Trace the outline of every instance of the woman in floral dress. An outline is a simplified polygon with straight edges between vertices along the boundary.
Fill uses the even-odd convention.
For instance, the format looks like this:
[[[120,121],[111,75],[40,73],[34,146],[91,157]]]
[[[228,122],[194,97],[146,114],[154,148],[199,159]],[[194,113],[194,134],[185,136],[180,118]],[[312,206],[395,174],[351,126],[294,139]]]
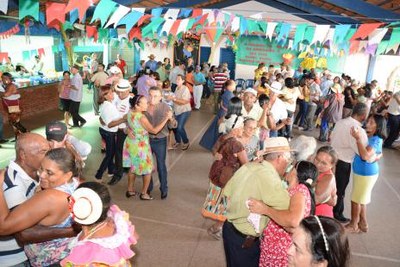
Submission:
[[[285,177],[289,185],[288,190],[291,198],[290,205],[288,210],[276,210],[266,205],[261,201],[253,199],[249,201],[249,208],[251,212],[262,214],[272,218],[263,232],[260,248],[261,252],[260,257],[259,266],[280,267],[288,266],[288,250],[292,242],[291,234],[299,225],[302,219],[310,215],[314,214],[315,205],[313,189],[311,187],[317,179],[318,173],[316,166],[313,163],[305,161],[301,161],[296,164],[295,168],[288,173]]]
[[[127,118],[128,130],[128,136],[125,141],[123,152],[123,166],[130,169],[128,176],[128,189],[126,193],[127,198],[137,195],[134,189],[134,186],[136,175],[143,175],[143,184],[140,196],[140,200],[151,200],[154,198],[147,193],[150,182],[153,165],[152,153],[149,142],[149,133],[156,134],[163,129],[164,126],[167,121],[172,118],[172,112],[169,112],[164,120],[160,124],[155,127],[151,124],[143,113],[147,111],[148,105],[147,99],[141,95],[137,95],[130,99],[131,110],[128,114]]]

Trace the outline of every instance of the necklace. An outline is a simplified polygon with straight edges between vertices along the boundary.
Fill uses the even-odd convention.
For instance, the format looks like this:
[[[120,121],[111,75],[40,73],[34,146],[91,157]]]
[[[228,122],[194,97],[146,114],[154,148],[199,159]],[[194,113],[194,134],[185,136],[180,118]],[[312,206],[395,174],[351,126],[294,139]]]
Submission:
[[[105,221],[101,223],[91,229],[90,228],[88,235],[83,239],[88,239],[92,236],[97,232],[103,228],[107,225],[107,221]]]

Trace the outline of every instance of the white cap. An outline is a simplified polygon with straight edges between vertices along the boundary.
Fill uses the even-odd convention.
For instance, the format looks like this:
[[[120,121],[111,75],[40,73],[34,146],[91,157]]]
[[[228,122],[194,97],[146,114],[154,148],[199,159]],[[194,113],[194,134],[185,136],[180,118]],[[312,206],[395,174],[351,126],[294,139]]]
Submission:
[[[120,79],[115,87],[115,90],[121,92],[125,91],[130,90],[132,89],[131,85],[129,81],[125,79]]]
[[[273,81],[271,85],[267,85],[267,86],[269,89],[270,90],[274,93],[277,94],[282,94],[281,90],[282,86],[282,84],[276,81]]]
[[[251,88],[248,88],[244,90],[244,93],[250,93],[257,97],[257,91],[255,89]]]
[[[115,74],[117,74],[121,73],[121,72],[120,68],[116,66],[112,66],[110,69],[110,73]]]

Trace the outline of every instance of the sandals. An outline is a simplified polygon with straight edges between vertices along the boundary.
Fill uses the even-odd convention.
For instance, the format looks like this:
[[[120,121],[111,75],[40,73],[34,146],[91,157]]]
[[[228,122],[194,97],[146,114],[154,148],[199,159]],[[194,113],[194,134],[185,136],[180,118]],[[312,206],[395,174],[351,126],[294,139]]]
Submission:
[[[183,145],[182,143],[181,149],[184,151],[188,149],[190,144],[188,143],[184,143]]]
[[[346,232],[354,234],[356,234],[360,233],[360,229],[357,227],[356,227],[349,223],[350,224],[345,225],[344,227]]]
[[[207,229],[207,233],[214,238],[214,239],[219,240],[222,238],[222,227],[216,227],[213,225]]]
[[[368,231],[368,224],[364,224],[358,223],[358,227],[361,232],[367,233]]]
[[[125,196],[128,198],[136,196],[138,194],[136,192],[128,191],[127,190]]]
[[[140,199],[143,200],[153,200],[154,198],[150,195],[146,193],[145,194],[141,193],[140,195]]]

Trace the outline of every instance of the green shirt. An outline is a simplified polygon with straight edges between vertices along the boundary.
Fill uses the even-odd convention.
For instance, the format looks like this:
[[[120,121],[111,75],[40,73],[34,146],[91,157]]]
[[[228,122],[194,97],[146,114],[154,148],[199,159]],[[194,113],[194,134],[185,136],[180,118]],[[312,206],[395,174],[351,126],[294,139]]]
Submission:
[[[252,162],[244,165],[239,169],[229,181],[224,188],[224,194],[229,198],[227,210],[227,219],[234,225],[237,230],[246,235],[257,236],[253,226],[246,220],[250,213],[246,205],[246,201],[251,198],[263,201],[266,205],[279,210],[284,210],[289,208],[290,197],[286,189],[283,188],[281,179],[273,165],[266,161],[260,163]],[[270,219],[262,214],[260,224],[260,234],[263,231]]]

